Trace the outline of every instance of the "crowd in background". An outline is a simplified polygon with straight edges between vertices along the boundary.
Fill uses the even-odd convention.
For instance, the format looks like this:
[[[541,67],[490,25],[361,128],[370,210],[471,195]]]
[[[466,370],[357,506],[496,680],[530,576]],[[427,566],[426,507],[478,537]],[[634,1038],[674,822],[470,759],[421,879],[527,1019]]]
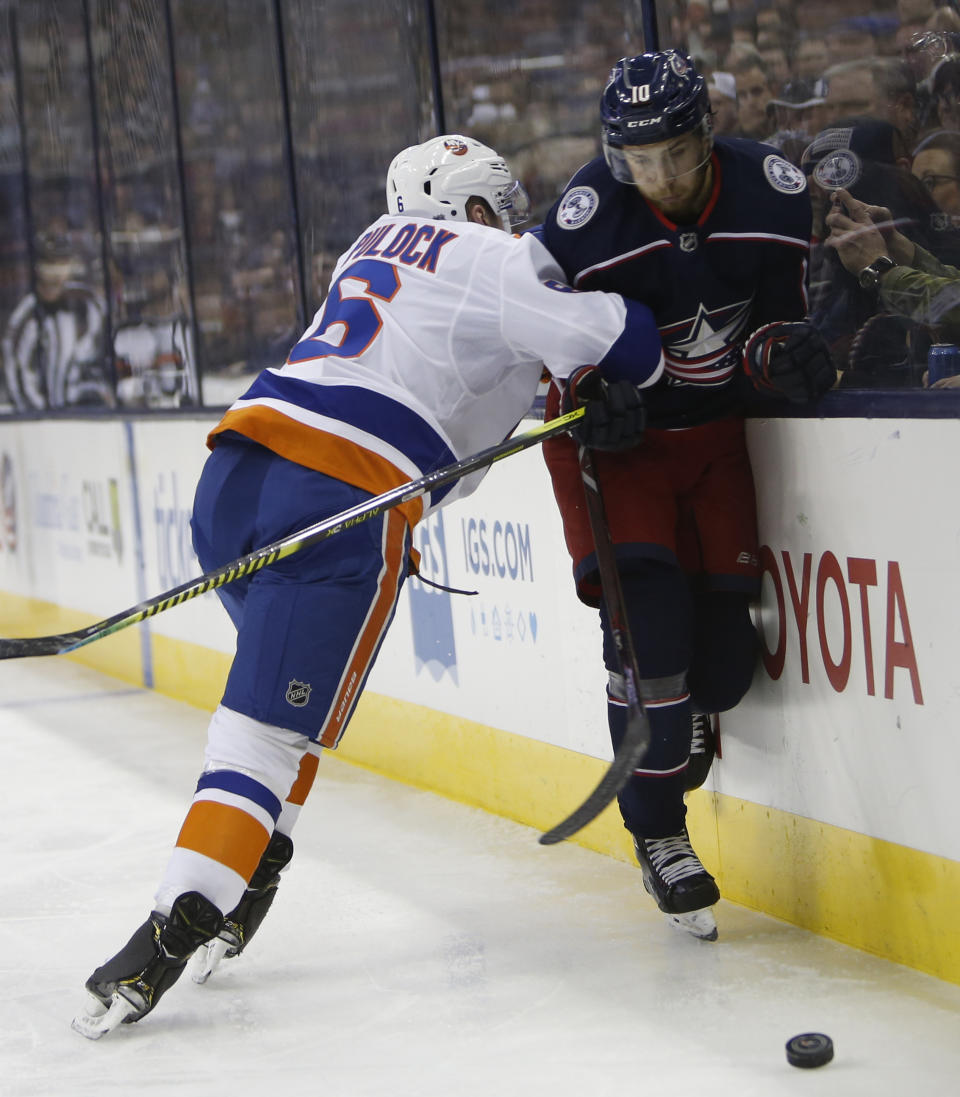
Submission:
[[[960,247],[960,13],[955,5],[928,0],[899,0],[891,6],[714,0],[712,7],[695,0],[678,10],[671,27],[708,76],[717,133],[767,142],[807,173],[815,215],[809,282],[811,316],[828,338],[845,388],[922,386],[930,344],[956,341],[960,332],[952,317],[953,295],[943,293],[945,278],[960,287]],[[913,245],[895,261],[924,274],[899,282],[902,292],[859,285],[858,256],[840,234],[840,221],[829,216],[838,203],[842,216],[855,209],[872,209],[888,241],[894,230]]]
[[[643,49],[641,4],[535,0],[435,3],[440,69],[434,69],[423,6],[394,0],[316,5],[309,0],[181,0],[170,5],[171,23],[153,0],[0,0],[9,35],[0,36],[0,407],[33,412],[57,406],[172,407],[228,404],[259,368],[283,357],[319,303],[333,263],[356,230],[383,210],[383,171],[397,149],[444,129],[469,133],[501,151],[532,194],[535,220],[544,214],[573,171],[599,151],[597,101],[612,60]],[[895,294],[864,290],[828,219],[837,197],[828,172],[839,149],[859,167],[845,189],[864,209],[889,210],[925,278],[949,279],[960,260],[960,14],[954,4],[906,0],[877,5],[858,0],[677,0],[659,6],[661,44],[685,47],[708,77],[717,133],[766,141],[808,173],[815,216],[809,284],[811,315],[827,336],[847,387],[920,387],[929,344],[953,340],[947,297],[927,281]]]

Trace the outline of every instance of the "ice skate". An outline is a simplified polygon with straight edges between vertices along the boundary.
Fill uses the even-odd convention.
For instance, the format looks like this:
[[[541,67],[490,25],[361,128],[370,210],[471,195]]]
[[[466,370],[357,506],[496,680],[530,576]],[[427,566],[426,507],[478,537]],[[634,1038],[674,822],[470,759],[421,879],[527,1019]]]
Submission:
[[[691,714],[692,734],[689,760],[686,772],[685,791],[693,791],[703,785],[709,772],[715,755],[716,741],[712,715],[695,712]]]
[[[704,940],[713,941],[718,937],[716,922],[711,907],[720,899],[720,893],[712,876],[707,872],[692,848],[685,826],[678,834],[664,838],[634,838],[635,853],[642,869],[644,886],[672,925]]]
[[[118,954],[94,971],[85,984],[89,997],[86,1012],[78,1015],[72,1022],[73,1030],[90,1039],[99,1039],[121,1024],[136,1022],[151,1011],[164,993],[176,982],[190,957],[198,947],[219,933],[223,920],[220,911],[198,892],[188,892],[177,898],[168,917],[154,911]]]
[[[201,984],[206,982],[224,958],[233,958],[241,953],[262,923],[275,897],[281,871],[292,860],[293,844],[289,836],[275,831],[244,894],[235,908],[226,915],[218,936],[198,949],[190,971],[193,981]]]

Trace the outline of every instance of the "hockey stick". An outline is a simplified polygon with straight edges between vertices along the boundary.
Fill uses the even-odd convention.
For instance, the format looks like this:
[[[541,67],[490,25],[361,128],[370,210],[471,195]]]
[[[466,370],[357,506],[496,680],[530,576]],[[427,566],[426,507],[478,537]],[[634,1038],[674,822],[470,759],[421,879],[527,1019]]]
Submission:
[[[41,637],[0,639],[0,659],[8,659],[69,653],[200,595],[255,572],[318,542],[375,517],[388,510],[568,430],[584,414],[581,408],[546,422],[472,456],[408,482],[257,550],[216,570],[207,573],[108,618],[76,631]]]
[[[574,834],[595,818],[614,798],[633,773],[649,746],[651,735],[649,723],[639,692],[639,672],[613,547],[591,451],[582,445],[579,449],[579,459],[589,518],[594,541],[601,586],[625,683],[627,706],[627,728],[623,739],[610,765],[598,785],[585,801],[566,818],[538,839],[544,845],[556,844]]]

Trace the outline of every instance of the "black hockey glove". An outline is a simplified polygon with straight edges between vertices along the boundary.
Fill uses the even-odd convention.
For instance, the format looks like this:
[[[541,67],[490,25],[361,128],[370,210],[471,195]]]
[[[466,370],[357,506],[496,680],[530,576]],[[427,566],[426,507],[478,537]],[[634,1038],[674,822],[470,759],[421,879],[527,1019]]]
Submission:
[[[567,413],[585,405],[585,415],[569,431],[577,443],[591,449],[610,451],[618,451],[636,446],[642,440],[646,418],[646,413],[640,392],[635,385],[625,380],[607,382],[595,365],[579,367],[568,379],[561,400],[561,413]]]
[[[743,355],[744,370],[756,389],[765,395],[785,397],[796,404],[815,400],[835,384],[837,375],[827,344],[816,328],[808,322],[780,322],[765,325],[755,331],[746,342]]]

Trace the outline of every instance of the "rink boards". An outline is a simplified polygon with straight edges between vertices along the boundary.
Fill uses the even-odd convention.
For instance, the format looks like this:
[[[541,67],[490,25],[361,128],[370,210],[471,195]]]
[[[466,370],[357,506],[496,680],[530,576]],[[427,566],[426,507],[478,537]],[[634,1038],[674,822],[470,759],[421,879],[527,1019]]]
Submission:
[[[953,915],[960,902],[960,806],[954,793],[960,761],[956,610],[960,602],[960,513],[945,503],[960,456],[960,423],[955,419],[829,418],[754,420],[748,430],[758,485],[764,581],[758,620],[764,640],[764,658],[749,697],[721,723],[723,753],[705,789],[689,797],[691,833],[726,898],[951,981],[960,982],[960,948]],[[535,449],[494,466],[478,492],[425,521],[415,534],[426,578],[479,593],[452,595],[411,580],[357,713],[338,753],[346,759],[545,830],[569,812],[597,781],[609,756],[598,620],[573,597],[570,569],[541,454]],[[0,424],[0,632],[35,636],[87,625],[197,576],[200,572],[190,546],[188,519],[210,418],[116,421],[64,420]],[[216,704],[233,646],[232,629],[210,593],[82,650],[76,658],[110,673],[210,709]],[[632,857],[618,814],[610,809],[575,840],[624,860]]]

